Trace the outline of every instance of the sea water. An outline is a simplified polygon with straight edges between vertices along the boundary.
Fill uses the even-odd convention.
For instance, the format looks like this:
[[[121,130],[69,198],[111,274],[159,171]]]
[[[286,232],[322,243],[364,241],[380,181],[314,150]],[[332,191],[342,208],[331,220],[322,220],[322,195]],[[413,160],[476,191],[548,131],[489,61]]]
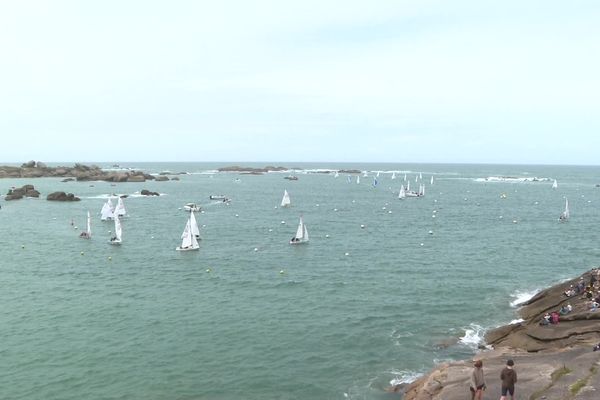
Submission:
[[[215,168],[229,164],[120,163],[124,167],[140,169],[150,173],[183,172],[179,181],[134,183],[62,182],[60,178],[0,179],[0,191],[32,183],[42,194],[41,199],[1,200],[0,337],[2,399],[383,399],[387,385],[410,381],[442,361],[472,357],[486,330],[518,318],[516,306],[540,289],[576,275],[597,264],[600,216],[600,167],[543,166],[359,164],[296,164],[298,181],[283,179],[288,173],[249,175],[216,172]],[[115,225],[99,219],[99,212],[107,197],[124,193],[128,216],[123,219],[123,245],[107,244]],[[187,202],[199,203],[200,251],[176,252],[188,215],[182,208]],[[413,188],[426,184],[425,197],[397,199],[405,172]],[[310,233],[310,244],[289,246],[302,215]],[[359,183],[325,171],[351,167],[368,172]],[[45,201],[46,194],[58,190],[75,193],[82,201],[67,203]],[[89,209],[93,217],[91,240],[79,239]],[[568,196],[572,218],[566,223],[557,222]],[[290,193],[292,207],[279,207],[285,188]],[[231,197],[230,203],[209,200],[210,194]],[[161,193],[159,197],[139,196],[142,188]],[[486,181],[487,176],[519,178]],[[551,189],[552,179],[558,179],[558,190]]]

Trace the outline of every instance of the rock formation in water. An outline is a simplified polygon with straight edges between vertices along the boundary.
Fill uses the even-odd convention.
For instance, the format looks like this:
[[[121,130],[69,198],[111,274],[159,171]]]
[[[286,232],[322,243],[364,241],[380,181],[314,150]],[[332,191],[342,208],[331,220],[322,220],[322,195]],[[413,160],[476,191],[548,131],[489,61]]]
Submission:
[[[75,195],[71,193],[67,193],[60,191],[56,192],[55,192],[48,194],[47,199],[47,200],[52,201],[80,201],[80,198],[76,197]]]
[[[14,188],[10,189],[5,197],[5,200],[15,200],[20,199],[24,197],[31,197],[38,198],[40,194],[39,191],[35,190],[34,186],[29,184],[23,186],[20,188]]]
[[[482,359],[487,388],[484,399],[500,398],[500,372],[509,358],[514,360],[517,373],[516,395],[517,399],[563,399],[590,400],[600,398],[600,351],[593,351],[593,347],[600,342],[600,309],[593,311],[590,300],[582,292],[568,297],[564,293],[576,287],[579,282],[589,285],[598,271],[592,270],[575,279],[554,286],[540,292],[523,304],[519,312],[524,321],[492,330],[485,335],[489,349],[476,354],[474,359]],[[432,371],[404,388],[404,400],[462,400],[469,397],[469,379],[472,368],[472,360],[443,363]],[[572,306],[572,311],[560,316],[558,324],[539,325],[546,313],[559,312],[562,306]],[[594,297],[598,292],[599,284],[595,282]]]
[[[58,177],[73,178],[79,181],[98,181],[121,182],[142,182],[155,179],[153,175],[147,174],[140,171],[105,171],[95,165],[89,166],[81,164],[76,164],[72,167],[47,167],[44,163],[37,161],[30,161],[23,164],[19,167],[9,166],[0,166],[0,178],[26,178],[49,177]]]

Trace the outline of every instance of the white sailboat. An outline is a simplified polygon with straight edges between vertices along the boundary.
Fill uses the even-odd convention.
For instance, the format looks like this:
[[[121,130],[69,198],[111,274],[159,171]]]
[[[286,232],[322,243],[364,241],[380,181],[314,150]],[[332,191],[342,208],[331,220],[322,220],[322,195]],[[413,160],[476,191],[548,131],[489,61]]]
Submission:
[[[90,239],[91,237],[91,216],[89,210],[87,213],[87,227],[86,231],[82,232],[81,231],[80,238]]]
[[[430,181],[430,185],[433,185],[434,181],[434,178],[432,174]]]
[[[358,174],[356,178],[356,183],[359,184],[360,184],[360,177]]]
[[[291,200],[288,192],[286,191],[288,190],[284,190],[284,193],[281,202],[281,207],[287,207],[291,206]]]
[[[400,191],[398,197],[400,199],[404,199],[406,198],[406,194],[405,190],[404,185],[401,185]]]
[[[558,186],[557,181],[555,178],[552,185],[552,189],[557,189]]]
[[[114,210],[112,202],[110,198],[109,197],[106,203],[105,202],[101,210],[101,220],[105,221],[106,220],[110,220],[114,218]]]
[[[122,229],[120,221],[120,219],[116,214],[114,217],[114,230],[115,236],[114,236],[110,239],[109,243],[115,245],[120,245],[122,242]]]
[[[126,215],[126,211],[122,197],[119,197],[114,212],[115,217],[117,216],[121,217]]]
[[[559,221],[564,222],[565,222],[569,219],[570,215],[569,207],[568,203],[568,199],[565,199],[565,209],[561,214],[559,217]]]
[[[339,171],[336,171],[334,177],[334,178],[338,178],[339,176]]]
[[[181,238],[182,238],[182,242],[181,246],[175,248],[178,251],[186,251],[197,250],[199,249],[199,245],[195,235],[193,232],[193,226],[191,222],[191,215],[192,217],[194,212],[190,213],[190,217],[187,221],[183,232]]]
[[[306,243],[309,241],[309,237],[307,229],[305,224],[304,224],[302,216],[301,215],[299,223],[295,236],[291,239],[289,243],[292,244],[299,244]]]
[[[391,178],[393,180],[397,179],[396,178],[396,176],[395,172],[393,172]]]

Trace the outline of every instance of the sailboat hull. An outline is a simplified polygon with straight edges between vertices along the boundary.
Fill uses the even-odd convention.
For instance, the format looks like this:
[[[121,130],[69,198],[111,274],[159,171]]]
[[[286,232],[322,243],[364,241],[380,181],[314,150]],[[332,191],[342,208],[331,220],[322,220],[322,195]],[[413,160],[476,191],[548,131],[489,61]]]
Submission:
[[[176,249],[174,250],[181,251],[192,251],[199,250],[199,247],[190,247],[184,248],[180,247],[176,247]]]

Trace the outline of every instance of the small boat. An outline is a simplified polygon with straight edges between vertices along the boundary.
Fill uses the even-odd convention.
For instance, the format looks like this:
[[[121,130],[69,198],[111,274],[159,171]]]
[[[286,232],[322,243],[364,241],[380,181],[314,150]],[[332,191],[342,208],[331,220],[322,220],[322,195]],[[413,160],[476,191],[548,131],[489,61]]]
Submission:
[[[201,210],[201,207],[195,203],[188,203],[182,208],[186,211],[191,212],[196,212]]]
[[[564,210],[559,217],[559,221],[562,222],[567,222],[570,217],[570,213],[569,208],[568,199],[565,199],[565,208]]]
[[[289,176],[284,177],[284,179],[291,180],[298,180],[298,177],[296,176],[291,175]]]
[[[87,227],[86,231],[82,232],[81,233],[79,236],[81,238],[87,239],[91,239],[91,216],[89,210],[87,213]]]
[[[101,220],[105,221],[106,220],[112,220],[114,217],[114,208],[112,202],[110,198],[109,197],[106,203],[105,202],[101,210]]]
[[[110,244],[116,245],[120,245],[122,242],[122,229],[120,221],[120,219],[116,214],[114,217],[114,223],[115,227],[114,228],[115,236],[112,237],[109,241]]]
[[[287,207],[291,206],[291,200],[288,192],[286,191],[288,190],[284,190],[284,193],[281,202],[280,206],[283,207]]]
[[[199,245],[195,235],[193,232],[193,228],[192,219],[194,214],[191,211],[190,216],[187,222],[183,232],[181,236],[182,240],[181,246],[176,247],[176,251],[186,251],[197,250],[199,249]]]
[[[307,243],[309,240],[308,232],[305,224],[304,224],[302,216],[301,215],[299,223],[295,236],[291,239],[289,243],[292,245],[299,244]]]

